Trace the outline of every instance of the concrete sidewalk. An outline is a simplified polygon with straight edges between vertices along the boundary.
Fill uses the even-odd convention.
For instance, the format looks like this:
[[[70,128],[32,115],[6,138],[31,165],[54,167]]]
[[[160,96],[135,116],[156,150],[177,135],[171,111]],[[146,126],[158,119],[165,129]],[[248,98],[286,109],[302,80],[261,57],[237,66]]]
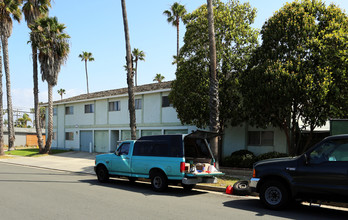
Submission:
[[[94,167],[95,155],[96,157],[97,153],[79,152],[75,151],[70,151],[68,152],[52,155],[37,157],[26,157],[9,155],[12,158],[0,159],[0,162],[33,167],[43,168],[57,170],[72,172],[88,174],[95,174],[93,167]]]

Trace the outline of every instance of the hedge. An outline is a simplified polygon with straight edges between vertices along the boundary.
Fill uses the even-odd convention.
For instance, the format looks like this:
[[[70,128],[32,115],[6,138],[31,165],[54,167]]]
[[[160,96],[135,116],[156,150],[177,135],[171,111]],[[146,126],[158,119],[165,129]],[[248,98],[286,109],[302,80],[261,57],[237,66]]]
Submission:
[[[230,167],[247,168],[252,168],[255,162],[267,159],[283,157],[288,157],[288,155],[284,153],[274,152],[270,152],[262,154],[258,156],[256,156],[251,152],[247,150],[238,150],[240,151],[233,152],[230,156],[223,159],[221,163],[222,166]]]

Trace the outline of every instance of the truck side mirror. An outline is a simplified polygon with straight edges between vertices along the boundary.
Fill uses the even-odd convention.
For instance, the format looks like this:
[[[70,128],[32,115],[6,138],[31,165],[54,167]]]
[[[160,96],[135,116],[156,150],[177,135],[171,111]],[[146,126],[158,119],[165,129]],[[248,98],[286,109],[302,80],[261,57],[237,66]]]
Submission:
[[[115,152],[115,155],[119,156],[119,153],[118,148]]]
[[[308,165],[310,161],[309,156],[308,157],[307,153],[304,154],[305,160],[305,165]]]

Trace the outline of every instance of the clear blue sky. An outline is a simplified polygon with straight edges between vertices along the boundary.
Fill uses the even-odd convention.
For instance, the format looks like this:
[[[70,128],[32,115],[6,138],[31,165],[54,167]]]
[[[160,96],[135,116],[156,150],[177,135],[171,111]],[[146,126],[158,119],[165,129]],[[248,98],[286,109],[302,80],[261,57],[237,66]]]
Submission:
[[[66,90],[65,98],[86,93],[86,85],[84,64],[77,56],[83,51],[92,52],[96,61],[88,63],[89,81],[89,91],[93,92],[126,87],[126,75],[123,65],[125,65],[125,47],[121,3],[117,0],[100,0],[96,1],[86,0],[54,0],[50,12],[50,16],[57,16],[59,22],[66,25],[66,32],[71,36],[70,43],[70,52],[68,60],[61,70],[57,85],[54,89],[54,100],[61,99],[56,90],[62,88]],[[138,85],[152,83],[157,72],[165,76],[165,80],[173,80],[175,76],[175,67],[171,64],[176,53],[176,29],[167,22],[163,12],[173,4],[175,0],[149,0],[145,1],[135,0],[126,0],[129,24],[131,47],[141,49],[146,53],[145,62],[138,63]],[[20,109],[30,109],[33,105],[33,93],[31,48],[27,43],[29,39],[29,30],[23,18],[20,24],[14,22],[13,33],[9,40],[9,50],[13,103],[14,107]],[[257,9],[257,16],[253,27],[261,29],[263,23],[285,4],[286,0],[249,0],[250,4]],[[181,0],[180,3],[186,6],[187,11],[191,12],[207,1],[201,0]],[[47,83],[40,80],[39,84],[40,92],[40,101],[47,102]],[[347,11],[348,7],[348,0],[333,0],[326,3],[334,2]],[[181,47],[185,28],[181,23],[180,42]],[[243,0],[240,2],[248,2]]]

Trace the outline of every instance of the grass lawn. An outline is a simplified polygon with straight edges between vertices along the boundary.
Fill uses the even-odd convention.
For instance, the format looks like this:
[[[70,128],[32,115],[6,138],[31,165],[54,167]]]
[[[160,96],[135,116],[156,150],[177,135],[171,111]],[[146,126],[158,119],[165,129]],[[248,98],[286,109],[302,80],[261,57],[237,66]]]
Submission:
[[[217,183],[211,184],[199,184],[202,185],[213,186],[217,187],[221,187],[225,188],[229,185],[233,186],[233,184],[237,182],[238,180],[239,182],[239,179],[227,176],[218,176],[220,177],[216,177],[218,178]]]
[[[18,149],[11,151],[6,151],[5,154],[8,155],[25,156],[30,157],[43,156],[43,154],[39,154],[39,149],[37,148],[25,148],[23,149]],[[49,153],[50,154],[56,154],[66,152],[68,151],[64,150],[51,149]]]

